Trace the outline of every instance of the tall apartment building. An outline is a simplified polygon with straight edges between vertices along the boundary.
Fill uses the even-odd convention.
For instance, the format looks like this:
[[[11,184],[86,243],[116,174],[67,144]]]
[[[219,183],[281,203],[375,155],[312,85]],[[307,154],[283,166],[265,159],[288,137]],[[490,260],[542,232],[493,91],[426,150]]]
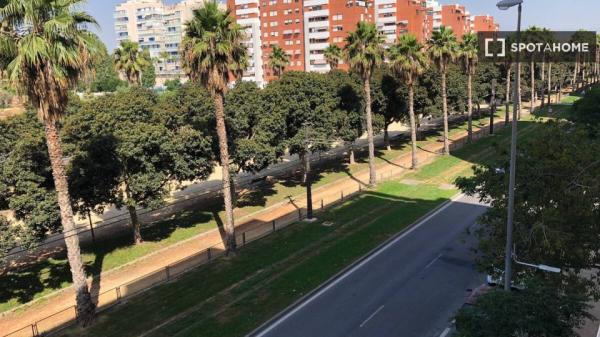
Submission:
[[[244,29],[246,33],[246,39],[245,43],[248,49],[250,59],[248,68],[244,75],[244,80],[253,80],[261,85],[275,77],[269,64],[269,59],[273,46],[277,45],[283,49],[290,59],[290,63],[285,70],[327,72],[330,68],[324,57],[324,51],[327,46],[334,43],[342,46],[347,33],[353,29],[359,21],[373,21],[373,10],[366,1],[350,0],[228,0],[227,5],[235,19]]]
[[[461,39],[463,35],[471,32],[471,20],[470,13],[466,10],[465,6],[460,5],[456,4],[457,5],[442,5],[442,25],[448,27],[452,28],[458,39]]]
[[[476,32],[497,31],[499,30],[499,26],[495,21],[493,16],[487,15],[477,15],[479,16],[474,16],[472,19],[472,31]]]
[[[400,35],[410,33],[414,35],[424,44],[433,32],[443,25],[452,27],[459,37],[466,33],[483,27],[479,17],[471,18],[465,7],[460,5],[442,6],[435,0],[249,0],[227,0],[227,5],[236,21],[244,28],[246,35],[245,43],[248,48],[249,66],[244,75],[244,80],[252,80],[262,85],[274,78],[269,62],[269,56],[274,45],[281,47],[290,58],[290,63],[285,70],[327,72],[330,68],[325,59],[324,52],[329,45],[334,44],[343,47],[347,34],[355,29],[357,23],[361,21],[374,22],[379,30],[385,37],[386,44],[395,43]],[[488,21],[493,21],[493,17],[486,17]],[[345,69],[347,65],[341,64],[340,68]]]
[[[331,69],[325,58],[324,51],[331,43],[343,47],[345,39],[348,33],[356,28],[357,23],[361,21],[374,22],[373,9],[366,1],[350,0],[304,0],[304,23],[306,71],[326,72]],[[346,65],[341,63],[340,68],[345,69]]]
[[[431,23],[427,18],[428,14],[427,2],[424,0],[375,0],[375,9],[376,23],[379,30],[384,34],[385,38],[386,44],[390,44],[395,43],[399,35],[410,33],[424,43],[430,34],[433,27]]]
[[[163,84],[167,79],[182,78],[184,74],[181,68],[179,50],[185,27],[185,23],[192,18],[194,10],[202,6],[204,0],[184,0],[176,4],[168,5],[161,0],[129,0],[121,4],[117,5],[114,13],[117,42],[128,40],[139,43],[141,48],[148,50],[154,62],[157,76],[157,84]]]

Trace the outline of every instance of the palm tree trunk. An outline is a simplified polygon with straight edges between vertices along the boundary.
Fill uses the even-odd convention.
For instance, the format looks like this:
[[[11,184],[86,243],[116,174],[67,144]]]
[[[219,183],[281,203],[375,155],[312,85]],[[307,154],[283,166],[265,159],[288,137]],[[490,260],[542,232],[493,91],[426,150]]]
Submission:
[[[64,165],[63,160],[63,155],[57,123],[52,121],[44,121],[45,131],[48,150],[56,192],[60,211],[62,228],[65,235],[65,242],[69,264],[72,276],[76,297],[77,320],[84,326],[88,325],[94,317],[95,308],[89,291],[81,255],[78,235],[75,231],[75,226]]]
[[[506,84],[506,90],[505,111],[505,126],[508,126],[509,122],[510,110],[510,101],[511,83],[510,85],[511,79],[511,71],[512,65],[513,64],[509,65],[507,69]]]
[[[534,111],[535,99],[535,63],[532,57],[530,70],[531,72],[531,97],[530,112],[532,115]]]
[[[410,83],[408,87],[409,95],[409,114],[411,129],[411,134],[412,156],[412,162],[411,169],[416,169],[418,164],[417,153],[417,137],[416,122],[414,110],[414,85]]]
[[[579,54],[576,55],[576,60],[573,72],[572,87],[572,92],[575,92],[577,88],[577,79],[579,63]]]
[[[551,81],[552,74],[552,65],[551,61],[548,65],[548,72],[547,76],[548,88],[548,97],[547,104],[549,108],[551,104],[552,80]]]
[[[443,136],[444,140],[444,146],[443,155],[450,155],[449,144],[449,140],[448,136],[449,132],[448,119],[447,93],[446,82],[446,72],[445,70],[441,72],[442,82],[442,96],[443,112],[444,132]]]
[[[541,102],[541,107],[543,107],[545,103],[544,83],[545,81],[545,65],[546,67],[545,57],[543,61],[542,60],[541,77],[541,81],[540,90],[541,96],[540,94]]]
[[[467,112],[468,126],[467,130],[468,132],[468,142],[471,143],[472,141],[473,134],[472,123],[473,103],[472,88],[472,76],[471,69],[469,69],[468,72],[467,84],[468,106],[468,114]]]
[[[225,206],[226,220],[224,227],[226,235],[226,241],[225,243],[227,254],[235,252],[237,247],[236,241],[234,219],[233,213],[232,194],[229,166],[229,155],[227,139],[227,134],[224,113],[224,98],[222,93],[216,92],[213,97],[215,102],[215,113],[220,154],[220,159],[222,172],[223,194],[224,202]]]
[[[376,179],[375,156],[374,137],[373,131],[372,116],[372,109],[371,105],[372,103],[370,81],[370,76],[365,76],[364,81],[364,86],[366,102],[366,112],[367,130],[369,153],[369,169],[370,173],[369,184],[371,186],[375,186],[377,182]]]
[[[354,142],[352,142],[350,146],[349,155],[349,161],[350,165],[352,165],[356,164],[355,157],[355,153]]]

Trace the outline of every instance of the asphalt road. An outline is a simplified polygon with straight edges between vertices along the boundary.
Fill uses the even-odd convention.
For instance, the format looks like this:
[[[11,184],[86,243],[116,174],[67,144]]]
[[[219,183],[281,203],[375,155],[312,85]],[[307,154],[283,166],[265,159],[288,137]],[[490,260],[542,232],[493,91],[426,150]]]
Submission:
[[[461,306],[471,290],[483,283],[484,277],[476,272],[471,249],[476,241],[466,230],[475,226],[476,218],[487,209],[472,198],[461,196],[424,220],[382,248],[302,302],[291,308],[280,317],[252,335],[258,337],[435,337],[443,335],[454,314]]]

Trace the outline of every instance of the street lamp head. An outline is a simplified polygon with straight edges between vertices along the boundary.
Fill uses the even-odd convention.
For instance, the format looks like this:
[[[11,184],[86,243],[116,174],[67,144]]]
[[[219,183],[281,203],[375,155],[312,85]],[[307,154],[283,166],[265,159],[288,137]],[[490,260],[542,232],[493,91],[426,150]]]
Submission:
[[[512,7],[523,4],[523,0],[503,0],[497,3],[497,7],[501,10],[507,10]]]

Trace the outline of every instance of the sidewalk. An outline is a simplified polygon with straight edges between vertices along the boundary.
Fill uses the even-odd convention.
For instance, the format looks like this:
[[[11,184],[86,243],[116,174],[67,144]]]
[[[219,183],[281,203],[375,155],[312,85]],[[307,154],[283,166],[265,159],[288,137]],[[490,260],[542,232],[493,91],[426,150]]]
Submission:
[[[210,247],[214,250],[214,257],[223,251],[222,233],[215,229],[188,240],[154,253],[126,266],[104,273],[90,281],[93,295],[103,294],[125,284],[129,284],[117,292],[121,297],[150,287],[157,283],[157,279],[164,277],[164,271],[175,264],[179,269],[183,268],[175,263],[190,257],[196,257]],[[38,322],[37,327],[40,333],[50,330],[74,318],[74,310],[70,310],[75,303],[72,288],[67,288],[48,298],[16,312],[10,313],[0,318],[0,331],[8,332]],[[268,208],[241,222],[236,226],[238,233],[245,233],[242,238],[238,237],[240,241],[245,240],[249,241],[270,232],[274,220],[279,228],[298,220],[300,212],[305,215],[306,201],[303,195]],[[364,189],[370,173],[366,170],[347,177],[313,190],[313,205],[315,209],[335,203],[344,197]],[[378,181],[389,179],[404,172],[410,167],[411,155],[408,153],[392,161],[377,166]],[[443,143],[437,142],[419,149],[418,156],[421,165],[434,159],[443,148]],[[462,132],[451,139],[452,150],[466,144],[466,132]],[[206,263],[205,257],[186,261],[186,268],[190,268]],[[474,139],[476,140],[486,135],[489,129],[484,127],[475,130]],[[10,336],[31,336],[31,329],[25,329],[22,335],[12,335]],[[504,126],[503,121],[497,121],[495,127],[498,131]],[[64,312],[49,319],[43,319],[66,308]],[[115,302],[115,298],[106,299],[107,302]],[[140,276],[150,276],[140,279]],[[101,299],[101,305],[106,300]]]

